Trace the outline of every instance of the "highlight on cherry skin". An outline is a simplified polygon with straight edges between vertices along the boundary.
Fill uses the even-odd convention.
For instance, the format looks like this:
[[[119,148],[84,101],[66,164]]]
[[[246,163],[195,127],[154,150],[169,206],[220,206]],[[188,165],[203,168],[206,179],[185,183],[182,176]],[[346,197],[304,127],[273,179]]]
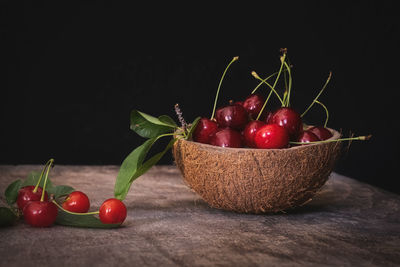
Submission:
[[[122,201],[115,198],[110,198],[103,202],[104,203],[100,206],[99,213],[99,217],[101,222],[105,224],[122,224],[126,218],[127,216],[127,209],[125,205]]]
[[[254,139],[257,148],[266,149],[273,149],[284,148],[288,147],[289,143],[289,135],[287,131],[284,127],[277,124],[267,124],[263,126],[256,132]]]
[[[63,209],[73,212],[78,213],[87,213],[90,207],[90,202],[88,196],[84,193],[80,191],[75,191],[71,193],[70,193],[65,200],[62,205]]]

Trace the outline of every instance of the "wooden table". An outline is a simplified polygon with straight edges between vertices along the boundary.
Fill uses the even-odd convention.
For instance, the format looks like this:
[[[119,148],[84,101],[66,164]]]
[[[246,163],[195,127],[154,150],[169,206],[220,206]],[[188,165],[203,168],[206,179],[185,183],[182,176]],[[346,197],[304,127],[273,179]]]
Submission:
[[[0,266],[187,266],[364,266],[400,266],[400,196],[334,173],[315,199],[305,206],[285,213],[261,215],[238,214],[211,208],[185,185],[175,166],[157,166],[135,181],[125,201],[128,208],[128,216],[122,228],[108,230],[75,228],[56,225],[49,228],[33,228],[22,222],[12,227],[0,228]],[[113,196],[113,189],[118,166],[62,166],[56,165],[51,174],[53,183],[70,185],[87,193],[92,202],[92,210],[96,210],[105,199]],[[40,170],[41,166],[24,165],[20,166],[0,166],[0,188],[2,193],[11,181],[25,177],[32,170]]]

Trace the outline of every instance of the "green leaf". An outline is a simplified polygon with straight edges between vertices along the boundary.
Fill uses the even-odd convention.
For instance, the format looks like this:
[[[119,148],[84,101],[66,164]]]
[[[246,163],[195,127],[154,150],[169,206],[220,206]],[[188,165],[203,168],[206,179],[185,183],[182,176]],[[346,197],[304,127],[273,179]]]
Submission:
[[[131,185],[134,180],[142,175],[146,172],[161,159],[161,158],[172,146],[176,139],[172,139],[167,146],[162,152],[158,153],[149,159],[143,164],[143,162],[151,147],[162,135],[155,138],[150,139],[145,142],[130,153],[125,159],[121,165],[116,181],[114,189],[114,196],[121,200],[125,199]]]
[[[73,187],[65,185],[58,185],[60,186],[55,186],[46,191],[49,193],[47,194],[53,194],[55,199],[59,198],[60,197],[68,195],[74,191],[76,190]]]
[[[0,227],[12,226],[17,220],[18,218],[16,214],[9,208],[5,207],[0,207]]]
[[[19,190],[20,190],[22,182],[21,180],[16,180],[7,187],[5,191],[5,197],[8,204],[11,205],[15,203],[17,199]]]
[[[23,181],[21,187],[27,186],[31,185],[36,186],[37,183],[40,177],[41,172],[33,171],[30,173],[29,172],[27,179]],[[50,190],[53,186],[52,183],[48,177],[46,187],[46,191]],[[39,186],[43,188],[45,178],[43,176],[42,179],[39,185]]]
[[[175,128],[178,127],[178,126],[174,120],[170,117],[166,115],[160,115],[158,119],[162,122],[169,125],[170,126]]]
[[[189,131],[186,137],[186,140],[191,140],[192,138],[193,133],[198,123],[201,118],[202,117],[197,117],[191,124]]]
[[[76,215],[68,213],[60,209],[58,209],[58,214],[56,219],[56,223],[60,225],[85,228],[116,228],[120,226],[120,224],[103,224],[98,218],[93,215],[89,214],[90,215]]]
[[[162,134],[168,133],[172,133],[177,128],[176,124],[171,124],[172,119],[165,115],[158,118],[149,115],[136,110],[132,110],[130,118],[130,129],[134,131],[139,135],[145,138],[154,138]]]

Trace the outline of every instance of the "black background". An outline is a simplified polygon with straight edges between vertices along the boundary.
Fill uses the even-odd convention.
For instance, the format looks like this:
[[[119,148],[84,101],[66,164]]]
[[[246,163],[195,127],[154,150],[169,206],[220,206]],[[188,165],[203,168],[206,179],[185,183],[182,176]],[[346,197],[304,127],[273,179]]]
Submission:
[[[219,106],[231,99],[238,100],[247,96],[258,83],[249,73],[254,69],[263,77],[277,70],[279,66],[279,48],[287,46],[293,66],[294,91],[292,97],[292,105],[301,112],[308,106],[325,81],[329,72],[333,71],[333,78],[320,100],[326,104],[330,111],[329,127],[342,130],[344,135],[360,135],[373,134],[373,139],[366,142],[353,142],[348,152],[344,154],[335,171],[398,193],[399,193],[397,164],[399,122],[398,99],[399,20],[394,1],[290,1],[246,2],[236,6],[230,3],[216,5],[199,2],[178,5],[151,3],[147,5],[83,2],[68,5],[33,2],[1,1],[1,12],[1,100],[0,164],[42,164],[53,156],[58,164],[120,164],[127,154],[144,140],[129,130],[129,113],[133,108],[157,116],[165,114],[175,118],[173,105],[179,103],[188,122],[199,116],[210,116],[217,86],[223,70],[234,55],[241,59],[231,67],[222,86]],[[325,112],[316,105],[304,118],[307,123],[323,124]],[[172,157],[167,154],[160,163],[167,164],[172,163]]]

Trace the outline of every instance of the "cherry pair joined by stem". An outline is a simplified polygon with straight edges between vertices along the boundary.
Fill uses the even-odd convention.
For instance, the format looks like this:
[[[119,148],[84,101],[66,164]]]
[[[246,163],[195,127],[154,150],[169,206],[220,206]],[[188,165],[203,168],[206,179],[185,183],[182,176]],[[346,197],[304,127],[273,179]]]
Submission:
[[[53,165],[54,160],[50,159],[46,164],[43,170],[36,186],[32,191],[32,192],[36,189],[38,192],[38,186],[45,172],[44,186],[43,186],[42,193],[39,200],[32,200],[27,203],[23,208],[23,214],[25,222],[32,226],[37,227],[47,227],[51,225],[55,222],[58,212],[57,206],[52,202],[48,201],[46,197],[46,186],[50,169]],[[25,199],[23,195],[28,196],[31,194],[25,192],[30,192],[29,188],[28,190],[22,190],[21,195],[21,203],[23,203],[22,199]]]

